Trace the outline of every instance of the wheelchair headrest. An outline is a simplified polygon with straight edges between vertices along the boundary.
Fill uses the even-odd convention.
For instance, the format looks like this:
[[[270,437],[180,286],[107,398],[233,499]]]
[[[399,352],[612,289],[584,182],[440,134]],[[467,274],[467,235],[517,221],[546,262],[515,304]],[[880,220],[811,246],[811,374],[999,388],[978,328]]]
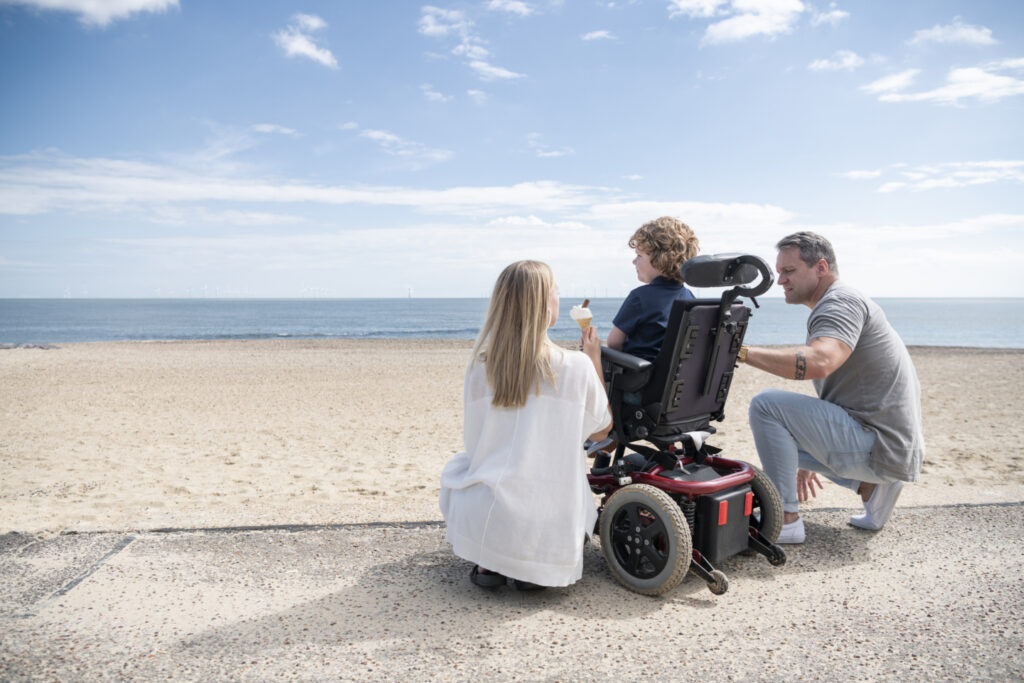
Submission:
[[[734,286],[731,299],[737,296],[755,297],[767,292],[775,281],[770,266],[758,256],[736,253],[698,255],[683,264],[680,271],[685,283],[695,287],[719,287]],[[760,274],[760,281],[755,287],[741,287],[753,282]]]

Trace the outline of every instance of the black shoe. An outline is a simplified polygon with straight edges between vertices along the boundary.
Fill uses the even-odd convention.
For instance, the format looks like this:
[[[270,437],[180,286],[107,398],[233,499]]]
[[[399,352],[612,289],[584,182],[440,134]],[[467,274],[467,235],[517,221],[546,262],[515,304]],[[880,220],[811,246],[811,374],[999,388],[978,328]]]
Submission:
[[[506,584],[507,578],[503,575],[492,572],[482,573],[478,565],[471,570],[470,578],[472,583],[482,588],[493,590],[498,588]]]
[[[512,579],[512,584],[515,589],[519,591],[536,591],[543,590],[547,587],[530,582]]]

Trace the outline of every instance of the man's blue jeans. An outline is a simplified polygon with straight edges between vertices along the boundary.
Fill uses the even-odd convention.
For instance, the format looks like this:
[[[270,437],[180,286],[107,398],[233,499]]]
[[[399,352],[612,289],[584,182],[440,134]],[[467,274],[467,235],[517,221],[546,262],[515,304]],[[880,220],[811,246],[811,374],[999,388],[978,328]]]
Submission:
[[[876,435],[855,420],[841,407],[817,398],[786,391],[768,389],[756,395],[749,406],[749,421],[757,450],[766,474],[777,487],[782,497],[784,512],[798,512],[797,469],[817,471],[839,485],[857,492],[861,482],[883,483],[883,479],[872,471],[868,463]]]

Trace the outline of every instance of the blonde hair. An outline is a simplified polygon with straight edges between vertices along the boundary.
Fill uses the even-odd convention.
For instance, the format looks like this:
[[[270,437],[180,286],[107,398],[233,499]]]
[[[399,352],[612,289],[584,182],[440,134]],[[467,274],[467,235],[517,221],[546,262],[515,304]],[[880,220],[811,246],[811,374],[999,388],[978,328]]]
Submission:
[[[554,276],[549,266],[538,261],[520,261],[511,264],[502,271],[495,284],[485,321],[473,347],[473,360],[485,363],[488,382],[494,394],[492,404],[499,407],[517,408],[525,405],[531,389],[539,392],[541,378],[554,384],[555,378],[549,350],[557,348],[548,338],[547,331],[550,320],[549,301],[555,286]]]
[[[696,256],[699,249],[699,241],[690,227],[678,219],[670,217],[661,217],[643,224],[633,235],[627,244],[631,248],[641,250],[649,255],[652,266],[667,279],[677,282],[682,282],[680,268],[686,261]]]

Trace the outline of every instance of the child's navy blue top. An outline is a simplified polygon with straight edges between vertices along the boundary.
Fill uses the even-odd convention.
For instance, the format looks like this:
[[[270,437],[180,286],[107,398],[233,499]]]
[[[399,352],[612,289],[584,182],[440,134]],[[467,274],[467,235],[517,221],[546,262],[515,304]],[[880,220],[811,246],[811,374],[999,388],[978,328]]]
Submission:
[[[650,283],[634,289],[627,297],[613,320],[613,324],[627,336],[622,351],[652,361],[656,358],[664,338],[669,316],[673,302],[678,299],[694,299],[693,293],[682,284],[657,276]]]

